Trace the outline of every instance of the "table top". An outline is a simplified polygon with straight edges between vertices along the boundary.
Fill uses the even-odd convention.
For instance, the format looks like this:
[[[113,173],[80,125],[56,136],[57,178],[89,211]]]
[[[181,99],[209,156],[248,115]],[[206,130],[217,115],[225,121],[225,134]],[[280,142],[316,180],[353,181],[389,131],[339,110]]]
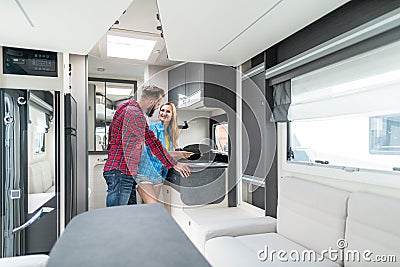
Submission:
[[[143,204],[137,205],[103,208],[80,214],[69,223],[64,232],[51,250],[47,267],[101,266],[140,266],[144,267],[149,266],[211,266],[195,247],[161,204]]]

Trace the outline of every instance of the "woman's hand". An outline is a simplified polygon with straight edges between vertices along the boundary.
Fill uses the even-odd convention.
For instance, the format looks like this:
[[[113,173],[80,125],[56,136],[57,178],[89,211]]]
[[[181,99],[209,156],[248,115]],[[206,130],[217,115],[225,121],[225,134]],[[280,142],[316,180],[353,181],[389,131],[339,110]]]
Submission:
[[[183,151],[177,151],[180,152],[181,156],[181,158],[187,158],[193,155],[194,153],[193,152]]]
[[[177,160],[184,158],[187,158],[194,154],[194,153],[186,151],[169,151],[169,154]]]

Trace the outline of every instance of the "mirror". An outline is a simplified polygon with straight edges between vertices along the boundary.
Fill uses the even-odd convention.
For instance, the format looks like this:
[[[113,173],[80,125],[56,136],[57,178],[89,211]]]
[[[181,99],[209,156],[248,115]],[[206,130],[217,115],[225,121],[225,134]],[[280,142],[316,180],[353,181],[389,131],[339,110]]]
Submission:
[[[88,96],[89,102],[88,128],[89,134],[89,151],[107,151],[107,146],[108,130],[114,114],[118,106],[126,101],[133,96],[136,97],[135,94],[137,90],[137,81],[94,78],[89,78]]]

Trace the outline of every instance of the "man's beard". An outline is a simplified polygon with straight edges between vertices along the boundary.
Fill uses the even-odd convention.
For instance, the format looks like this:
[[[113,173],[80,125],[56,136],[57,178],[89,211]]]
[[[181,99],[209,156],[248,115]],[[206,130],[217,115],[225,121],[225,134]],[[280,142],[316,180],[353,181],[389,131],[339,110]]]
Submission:
[[[147,110],[146,114],[148,117],[152,117],[156,109],[155,106],[155,104],[153,105]]]

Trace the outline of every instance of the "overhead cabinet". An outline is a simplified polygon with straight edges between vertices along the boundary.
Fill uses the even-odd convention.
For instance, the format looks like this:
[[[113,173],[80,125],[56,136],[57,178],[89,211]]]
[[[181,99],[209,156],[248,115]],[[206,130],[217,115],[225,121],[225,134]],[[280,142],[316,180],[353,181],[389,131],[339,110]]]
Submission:
[[[173,69],[168,72],[168,100],[176,105],[177,108],[198,108],[203,106],[208,107],[217,107],[215,101],[221,101],[226,103],[227,97],[235,92],[235,82],[236,76],[234,68],[230,67],[216,65],[195,63],[186,63]]]

